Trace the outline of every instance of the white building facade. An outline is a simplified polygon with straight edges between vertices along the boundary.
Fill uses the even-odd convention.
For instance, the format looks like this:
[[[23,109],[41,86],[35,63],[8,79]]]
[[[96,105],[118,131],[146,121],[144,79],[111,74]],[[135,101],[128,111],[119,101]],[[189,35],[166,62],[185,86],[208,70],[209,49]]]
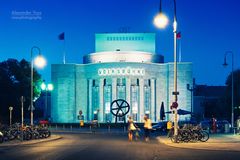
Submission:
[[[83,113],[85,122],[90,121],[97,117],[98,121],[104,123],[108,121],[114,122],[115,118],[110,111],[110,105],[113,100],[120,99],[126,100],[130,106],[130,111],[127,115],[131,115],[136,122],[143,122],[143,117],[146,113],[154,123],[160,121],[160,111],[161,103],[164,102],[164,107],[166,112],[170,110],[170,106],[173,101],[173,63],[163,63],[163,56],[155,53],[155,33],[118,33],[116,34],[96,34],[96,52],[87,55],[83,57],[83,64],[52,64],[52,82],[54,85],[54,90],[52,93],[52,102],[51,117],[54,123],[75,123],[79,122],[78,116],[80,110]],[[188,62],[182,62],[178,64],[178,90],[180,94],[178,95],[179,108],[190,111],[191,103],[191,94],[186,87],[187,84],[192,84],[192,63]],[[180,120],[187,120],[190,116],[180,116]],[[171,119],[171,115],[166,115],[166,120]]]

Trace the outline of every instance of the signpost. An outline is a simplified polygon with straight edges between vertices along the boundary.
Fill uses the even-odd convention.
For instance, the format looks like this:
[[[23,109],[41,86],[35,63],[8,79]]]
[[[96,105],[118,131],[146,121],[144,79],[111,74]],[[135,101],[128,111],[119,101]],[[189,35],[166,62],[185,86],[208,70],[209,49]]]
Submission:
[[[9,123],[10,127],[12,124],[12,113],[13,107],[11,106],[9,107],[10,115],[10,123],[9,121],[10,125]]]
[[[24,112],[23,105],[25,100],[23,96],[22,95],[20,99],[21,101],[21,118],[22,122],[21,125],[23,128],[24,118]]]
[[[84,125],[84,116],[82,114],[82,109],[81,111],[80,109],[78,118],[80,121],[80,127],[83,127]]]

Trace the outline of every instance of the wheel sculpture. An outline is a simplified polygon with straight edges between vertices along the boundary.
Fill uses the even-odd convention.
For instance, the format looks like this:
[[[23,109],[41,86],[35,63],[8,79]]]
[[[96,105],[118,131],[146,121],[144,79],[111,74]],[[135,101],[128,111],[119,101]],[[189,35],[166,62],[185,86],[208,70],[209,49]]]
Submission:
[[[127,101],[126,101],[122,99],[118,99],[113,101],[112,101],[111,105],[111,109],[110,109],[112,114],[115,116],[115,123],[117,123],[117,118],[119,117],[123,117],[124,121],[124,123],[126,122],[125,117],[125,115],[129,112],[130,108],[130,106]]]

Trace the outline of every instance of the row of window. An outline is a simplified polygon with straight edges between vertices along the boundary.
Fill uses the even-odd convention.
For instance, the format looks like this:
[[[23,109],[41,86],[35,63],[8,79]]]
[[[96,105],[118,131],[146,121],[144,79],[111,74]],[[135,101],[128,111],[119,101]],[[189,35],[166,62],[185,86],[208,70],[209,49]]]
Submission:
[[[118,78],[117,81],[117,86],[123,86],[121,85],[125,86],[126,84],[126,79],[124,78]],[[135,85],[139,86],[139,79],[136,79],[131,81],[131,85]],[[145,80],[144,81],[144,86],[151,86],[151,80],[149,79]],[[110,85],[110,82],[106,79],[104,79],[103,82],[103,86]],[[100,82],[95,82],[98,80],[94,80],[93,79],[92,84],[93,87],[98,86],[98,83]]]
[[[123,36],[121,37],[107,37],[107,41],[143,41],[144,39],[144,37],[136,36],[125,36],[127,37]]]

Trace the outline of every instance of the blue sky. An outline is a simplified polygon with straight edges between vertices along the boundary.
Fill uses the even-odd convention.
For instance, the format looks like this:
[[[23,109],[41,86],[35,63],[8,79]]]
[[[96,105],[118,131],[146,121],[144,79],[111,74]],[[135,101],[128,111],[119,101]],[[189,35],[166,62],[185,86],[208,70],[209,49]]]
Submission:
[[[128,27],[130,32],[155,32],[157,35],[157,53],[163,54],[167,63],[173,61],[173,36],[171,23],[165,30],[158,30],[152,23],[153,17],[157,14],[159,6],[159,0],[61,0],[0,0],[0,62],[10,58],[15,58],[19,60],[23,58],[30,60],[30,51],[32,46],[37,46],[41,48],[43,55],[48,59],[48,66],[42,70],[38,70],[46,81],[50,82],[51,70],[51,64],[62,63],[63,41],[59,41],[57,37],[61,32],[65,32],[66,46],[66,61],[69,63],[81,63],[83,55],[94,52],[94,33],[118,32],[121,27]],[[240,46],[239,42],[240,32],[240,12],[239,9],[240,1],[236,0],[177,0],[177,6],[178,29],[182,34],[182,61],[193,62],[193,74],[198,84],[217,85],[225,85],[226,76],[231,72],[230,66],[223,68],[222,65],[225,51],[233,51],[235,57],[234,59],[235,69],[240,68]],[[173,17],[173,0],[162,0],[162,10],[172,19]],[[38,14],[38,19],[14,19],[15,12],[34,12]],[[231,64],[231,59],[229,55],[227,63]]]

